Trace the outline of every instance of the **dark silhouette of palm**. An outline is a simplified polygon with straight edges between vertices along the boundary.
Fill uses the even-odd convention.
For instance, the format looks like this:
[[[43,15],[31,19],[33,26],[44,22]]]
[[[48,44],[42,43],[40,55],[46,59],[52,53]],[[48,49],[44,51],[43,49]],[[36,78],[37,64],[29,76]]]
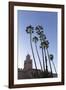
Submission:
[[[41,69],[42,71],[42,66],[39,54],[37,47],[37,43],[38,39],[35,35],[33,38],[34,43],[35,41],[35,46],[37,54],[39,61]]]
[[[57,73],[54,62],[53,61],[54,56],[51,54],[50,55],[50,59],[52,62],[56,73],[57,75]]]
[[[40,32],[43,31],[43,27],[39,25],[37,25],[35,29],[37,34],[40,35]]]
[[[45,55],[45,63],[43,59],[43,64],[45,68],[46,65],[46,71],[48,71],[47,61],[46,50],[45,45],[45,41],[43,41],[42,43],[41,41],[42,53],[44,51],[43,55],[44,53],[43,58]]]
[[[32,53],[35,65],[36,71],[37,69],[37,67],[35,58],[32,45],[32,34],[34,31],[33,32],[34,28],[33,26],[32,28],[32,25],[26,27],[26,31],[29,35],[30,33],[30,42]]]
[[[43,32],[43,27],[39,25],[37,25],[35,29],[37,34],[38,34],[40,41],[41,42],[42,42],[44,37]],[[40,46],[42,49],[42,54],[43,64],[43,68],[45,72],[45,65],[44,58],[44,54],[42,45]]]
[[[46,38],[45,34],[42,34],[40,31],[40,37],[39,35],[40,41],[40,42],[44,42]]]
[[[47,52],[49,62],[51,73],[52,75],[52,69],[50,60],[48,48],[49,47],[49,43],[47,39],[45,42],[45,45]]]

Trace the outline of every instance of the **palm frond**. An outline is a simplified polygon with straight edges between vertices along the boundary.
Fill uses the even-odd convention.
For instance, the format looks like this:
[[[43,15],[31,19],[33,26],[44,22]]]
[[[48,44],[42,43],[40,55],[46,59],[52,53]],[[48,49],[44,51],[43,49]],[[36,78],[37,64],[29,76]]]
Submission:
[[[26,32],[29,33],[34,33],[34,27],[31,26],[33,25],[30,25],[26,27]]]
[[[38,41],[38,37],[34,36],[33,39],[34,42],[36,43]]]
[[[53,56],[54,57],[51,53],[50,55],[50,60],[53,60]]]

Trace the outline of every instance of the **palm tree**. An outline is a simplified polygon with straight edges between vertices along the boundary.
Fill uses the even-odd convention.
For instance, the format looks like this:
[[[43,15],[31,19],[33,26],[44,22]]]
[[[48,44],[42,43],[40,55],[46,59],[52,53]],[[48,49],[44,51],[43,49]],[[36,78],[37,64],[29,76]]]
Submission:
[[[37,34],[39,35],[40,41],[42,44],[43,38],[43,27],[39,25],[37,25],[35,29]],[[45,67],[44,58],[44,54],[42,45],[39,47],[42,48],[42,52],[43,64],[43,68],[45,72]]]
[[[42,30],[40,33],[39,39],[40,38],[42,48],[42,52],[43,62],[44,72],[45,70],[45,64],[46,62],[46,71],[48,71],[47,60],[45,48],[45,40],[46,38],[45,33],[44,35]],[[44,55],[45,56],[45,63],[44,61]],[[43,52],[43,50],[44,50],[44,51]]]
[[[49,47],[49,43],[47,39],[45,42],[45,43],[48,56],[50,67],[51,73],[52,75],[52,69],[50,60],[48,48]]]
[[[54,55],[50,54],[50,60],[52,61],[56,74],[57,74],[54,62],[53,61],[53,56]]]
[[[37,69],[37,67],[35,58],[32,45],[32,34],[34,31],[33,32],[34,28],[33,26],[32,28],[32,25],[26,27],[26,31],[29,35],[30,33],[30,42],[32,53],[35,65],[36,71]]]
[[[33,38],[34,43],[35,41],[35,46],[37,54],[39,61],[41,69],[42,71],[42,66],[40,58],[37,47],[37,43],[38,39],[35,35]]]
[[[46,52],[45,47],[45,42],[41,42],[42,50],[43,58],[43,62],[44,70],[45,72],[45,65],[46,63],[46,71],[48,71],[47,60]],[[45,63],[44,61],[44,55],[45,57]],[[44,53],[43,51],[44,49]]]

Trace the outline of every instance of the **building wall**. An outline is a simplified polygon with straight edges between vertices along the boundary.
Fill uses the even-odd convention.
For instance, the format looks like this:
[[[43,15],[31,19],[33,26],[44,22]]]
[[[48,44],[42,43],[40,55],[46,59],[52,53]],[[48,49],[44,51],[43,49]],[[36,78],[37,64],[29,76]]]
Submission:
[[[32,69],[32,60],[26,60],[24,63],[24,69],[28,69],[26,70]]]
[[[24,69],[27,70],[31,70],[32,68],[32,59],[31,61],[30,56],[29,53],[26,57],[26,60],[24,62]]]

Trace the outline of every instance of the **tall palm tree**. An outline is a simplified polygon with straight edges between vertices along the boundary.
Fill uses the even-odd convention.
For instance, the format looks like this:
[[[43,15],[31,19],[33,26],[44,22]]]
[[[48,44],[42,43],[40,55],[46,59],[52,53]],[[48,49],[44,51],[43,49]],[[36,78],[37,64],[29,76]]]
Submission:
[[[51,73],[52,75],[52,69],[50,60],[48,48],[49,47],[49,43],[47,39],[45,42],[45,43],[48,56],[49,62]]]
[[[32,44],[32,34],[34,31],[33,32],[34,28],[33,26],[32,28],[32,25],[26,27],[26,31],[29,35],[30,33],[30,42],[32,53],[35,65],[36,70],[37,70],[37,66],[34,54]]]
[[[39,25],[37,25],[35,29],[37,34],[39,35],[40,40],[41,44],[43,40],[42,35],[43,37],[43,27]],[[39,47],[42,48],[42,52],[43,64],[43,69],[45,72],[45,67],[44,58],[44,54],[42,45]]]
[[[47,58],[45,48],[45,43],[46,37],[44,33],[43,32],[42,30],[40,33],[40,38],[39,36],[41,43],[42,47],[42,51],[43,61],[44,72],[45,70],[45,63],[46,65],[46,71],[48,71],[47,60]],[[45,58],[45,62],[44,60]],[[43,50],[44,50],[44,51],[43,52]]]
[[[44,59],[43,58],[43,62],[44,69],[46,66],[46,71],[48,71],[47,60],[46,52],[45,47],[45,42],[41,42],[42,49],[43,55],[43,57],[44,58],[44,57],[45,55],[45,62],[44,63]],[[44,49],[44,53],[43,51]]]
[[[39,61],[41,69],[42,71],[42,66],[40,58],[37,47],[37,43],[38,39],[35,35],[33,38],[34,43],[35,41],[35,46],[37,54]]]
[[[50,59],[52,62],[56,73],[57,75],[57,73],[54,62],[53,61],[53,56],[54,55],[50,54]]]

